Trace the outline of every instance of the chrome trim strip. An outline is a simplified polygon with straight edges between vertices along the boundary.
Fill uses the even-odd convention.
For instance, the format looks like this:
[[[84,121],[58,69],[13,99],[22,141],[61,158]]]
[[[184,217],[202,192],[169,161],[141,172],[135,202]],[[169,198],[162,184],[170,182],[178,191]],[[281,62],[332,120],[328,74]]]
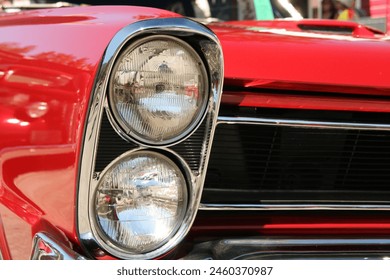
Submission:
[[[46,233],[39,232],[35,235],[33,241],[33,248],[31,258],[31,260],[85,260],[86,258],[75,252],[71,249],[65,245],[59,242],[52,237]]]
[[[228,211],[264,211],[277,210],[279,211],[300,210],[361,210],[368,211],[366,210],[386,211],[390,211],[390,205],[381,204],[375,205],[376,204],[368,205],[340,204],[213,204],[201,203],[198,210]]]
[[[231,259],[389,259],[390,255],[390,239],[372,238],[324,238],[287,238],[259,238],[237,239],[225,239],[206,242],[195,245],[193,251],[182,259],[220,259],[224,260]]]
[[[89,106],[89,112],[86,122],[78,178],[77,227],[81,245],[85,247],[85,251],[90,253],[94,257],[110,254],[118,258],[129,259],[152,259],[165,254],[179,244],[189,231],[197,212],[201,197],[211,145],[216,124],[222,89],[223,77],[223,54],[218,39],[210,29],[194,21],[184,18],[163,18],[140,21],[125,27],[118,32],[110,42],[102,59],[101,67],[97,75]],[[93,221],[95,218],[91,211],[93,202],[94,190],[96,189],[100,174],[94,173],[96,154],[100,130],[100,125],[104,108],[106,104],[106,92],[111,71],[115,61],[123,47],[129,42],[139,37],[151,35],[162,34],[174,36],[180,38],[194,38],[195,35],[202,39],[197,42],[198,52],[202,49],[209,76],[209,105],[206,111],[206,119],[209,124],[208,130],[211,131],[208,143],[205,135],[200,165],[200,169],[191,173],[188,179],[192,186],[193,193],[189,195],[188,209],[180,228],[170,241],[156,250],[143,254],[132,254],[108,245],[103,237],[99,236]],[[155,151],[159,148],[162,152],[167,147],[154,147]],[[140,148],[148,148],[148,146],[139,144]]]
[[[308,121],[304,120],[288,120],[284,119],[262,118],[234,117],[227,117],[219,116],[218,119],[217,124],[241,124],[262,125],[277,126],[298,127],[319,128],[328,129],[341,129],[345,130],[349,129],[358,130],[390,130],[390,125],[384,124],[353,123],[335,122]]]
[[[8,5],[0,5],[0,8],[4,10],[6,12],[19,12],[25,10],[46,9],[50,9],[66,7],[71,7],[78,6],[80,5],[73,4],[66,2],[59,2],[55,3],[36,3],[26,4],[12,5],[14,4]]]
[[[377,239],[351,238],[306,238],[302,239],[288,238],[284,239],[282,238],[258,239],[252,238],[254,239],[238,239],[224,240],[224,244],[236,246],[250,245],[253,246],[257,245],[266,246],[278,247],[293,246],[333,246],[366,246],[385,245],[390,246],[390,239],[382,238]]]

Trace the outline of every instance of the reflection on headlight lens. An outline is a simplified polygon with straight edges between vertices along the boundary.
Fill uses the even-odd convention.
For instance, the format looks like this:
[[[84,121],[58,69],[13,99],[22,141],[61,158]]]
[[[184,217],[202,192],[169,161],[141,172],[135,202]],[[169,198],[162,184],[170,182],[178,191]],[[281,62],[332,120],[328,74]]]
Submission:
[[[120,55],[118,61],[115,65],[110,82],[109,100],[111,110],[121,125],[122,130],[133,137],[149,144],[159,144],[172,141],[176,138],[189,133],[200,122],[207,102],[207,74],[203,63],[199,56],[187,43],[169,36],[154,36],[131,45]]]
[[[98,223],[103,233],[116,245],[130,253],[138,254],[152,251],[160,246],[175,233],[185,213],[187,198],[187,191],[186,182],[180,170],[175,163],[163,155],[148,151],[138,151],[125,156],[110,167],[100,180],[95,196],[95,209]]]

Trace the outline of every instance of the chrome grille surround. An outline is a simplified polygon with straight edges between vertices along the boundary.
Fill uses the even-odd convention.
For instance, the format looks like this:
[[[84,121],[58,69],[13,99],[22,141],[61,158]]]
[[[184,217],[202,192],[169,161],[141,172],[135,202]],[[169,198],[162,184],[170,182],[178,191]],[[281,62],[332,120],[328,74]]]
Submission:
[[[344,210],[348,211],[353,210],[364,210],[385,211],[390,210],[390,199],[382,202],[367,202],[364,201],[332,203],[334,202],[315,203],[315,202],[306,203],[297,202],[297,203],[286,201],[267,203],[213,203],[201,202],[200,206],[200,210],[227,211],[257,211],[278,210],[282,211],[299,210]],[[298,128],[323,129],[349,130],[378,131],[390,132],[390,124],[361,123],[324,121],[314,121],[299,119],[292,120],[288,119],[249,117],[232,117],[218,116],[217,129],[218,131],[218,125],[243,125],[266,126]],[[243,191],[238,185],[236,195]]]

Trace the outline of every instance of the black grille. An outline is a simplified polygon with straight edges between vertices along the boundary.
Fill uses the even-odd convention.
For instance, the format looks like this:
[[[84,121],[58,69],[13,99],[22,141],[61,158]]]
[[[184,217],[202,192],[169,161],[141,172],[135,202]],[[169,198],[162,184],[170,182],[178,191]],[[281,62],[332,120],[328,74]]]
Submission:
[[[390,203],[390,131],[297,127],[237,124],[218,124],[216,131],[202,201],[206,203],[302,203],[377,203]]]
[[[107,165],[117,157],[124,153],[137,147],[137,145],[133,143],[130,143],[121,138],[114,130],[111,125],[105,112],[103,115],[100,133],[99,137],[99,141],[97,157],[95,168],[95,171],[101,172]]]
[[[105,112],[103,115],[101,126],[95,171],[100,172],[112,161],[122,154],[139,146],[137,144],[128,142],[123,139],[115,132],[110,123]],[[208,138],[209,131],[206,130],[206,121],[203,121],[198,129],[190,137],[178,144],[170,148],[181,156],[188,164],[191,170],[195,171],[199,170],[201,161],[203,144],[203,140],[206,135]]]

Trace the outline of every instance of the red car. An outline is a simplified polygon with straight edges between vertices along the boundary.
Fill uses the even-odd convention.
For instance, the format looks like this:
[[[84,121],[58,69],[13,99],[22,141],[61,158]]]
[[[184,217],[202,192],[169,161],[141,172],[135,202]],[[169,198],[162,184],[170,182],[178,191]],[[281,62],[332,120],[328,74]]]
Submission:
[[[351,22],[316,20],[292,20],[216,22],[207,26],[165,10],[137,7],[92,6],[37,10],[0,15],[0,259],[356,259],[383,259],[390,251],[390,41],[390,37],[380,31]]]

